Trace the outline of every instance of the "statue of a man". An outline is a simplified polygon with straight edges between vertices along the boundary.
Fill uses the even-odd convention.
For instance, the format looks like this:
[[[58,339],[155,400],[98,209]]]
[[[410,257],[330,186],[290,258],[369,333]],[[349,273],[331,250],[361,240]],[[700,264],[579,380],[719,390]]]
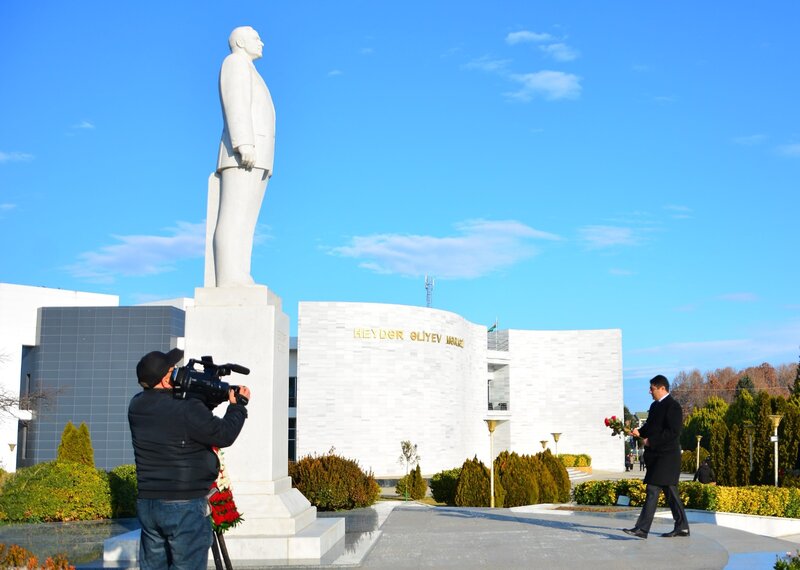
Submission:
[[[247,25],[233,30],[229,38],[231,54],[226,57],[220,71],[219,88],[224,124],[217,165],[217,172],[220,178],[219,210],[213,237],[213,251],[216,287],[230,287],[254,285],[250,272],[253,240],[258,217],[268,181],[272,174],[275,136],[275,112],[270,92],[252,62],[262,57],[263,43],[255,30]]]

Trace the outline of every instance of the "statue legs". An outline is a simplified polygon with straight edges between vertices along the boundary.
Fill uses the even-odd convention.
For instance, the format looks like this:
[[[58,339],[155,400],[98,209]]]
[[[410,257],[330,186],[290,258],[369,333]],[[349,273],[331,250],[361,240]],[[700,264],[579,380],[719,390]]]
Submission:
[[[216,287],[248,286],[255,284],[251,274],[251,265],[252,249],[255,229],[268,180],[267,171],[262,169],[226,168],[220,172],[220,186],[219,211],[213,239],[213,247]]]

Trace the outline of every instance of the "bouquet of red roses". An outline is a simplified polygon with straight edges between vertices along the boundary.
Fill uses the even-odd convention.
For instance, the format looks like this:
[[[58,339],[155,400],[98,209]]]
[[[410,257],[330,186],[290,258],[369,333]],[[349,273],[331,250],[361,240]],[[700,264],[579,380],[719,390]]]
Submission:
[[[224,464],[222,451],[218,448],[214,448],[215,453],[218,455],[220,467],[217,479],[211,489],[212,492],[209,498],[209,502],[211,510],[212,524],[215,532],[222,533],[244,521],[235,504],[229,478]]]
[[[624,423],[614,415],[609,418],[605,418],[604,422],[606,426],[612,430],[612,436],[625,435],[629,435],[631,431],[627,423],[628,422]]]

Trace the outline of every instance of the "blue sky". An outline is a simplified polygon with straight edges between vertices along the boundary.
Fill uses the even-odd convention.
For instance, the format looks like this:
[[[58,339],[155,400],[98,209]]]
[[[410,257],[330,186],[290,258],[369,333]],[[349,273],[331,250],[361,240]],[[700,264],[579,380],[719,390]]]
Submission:
[[[295,331],[298,301],[335,300],[425,305],[424,274],[437,276],[432,305],[488,326],[498,319],[500,328],[558,329],[621,328],[623,335],[625,402],[636,410],[648,406],[646,380],[655,373],[797,361],[800,339],[797,244],[800,166],[798,2],[479,2],[243,1],[237,2],[4,2],[0,8],[0,62],[2,69],[0,149],[0,281],[119,294],[123,305],[192,294],[202,283],[206,179],[214,167],[222,125],[216,80],[231,29],[241,24],[256,27],[266,45],[257,66],[272,91],[278,120],[275,170],[261,214],[253,262],[254,277],[281,295]]]

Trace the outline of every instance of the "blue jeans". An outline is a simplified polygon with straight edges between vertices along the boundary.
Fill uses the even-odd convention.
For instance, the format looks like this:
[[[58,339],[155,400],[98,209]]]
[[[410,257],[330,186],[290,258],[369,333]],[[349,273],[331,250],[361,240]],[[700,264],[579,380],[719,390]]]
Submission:
[[[212,529],[208,514],[208,502],[206,497],[187,500],[137,499],[138,516],[141,526],[141,535],[139,551],[139,565],[141,570],[201,570],[207,568],[209,549],[212,543]]]

